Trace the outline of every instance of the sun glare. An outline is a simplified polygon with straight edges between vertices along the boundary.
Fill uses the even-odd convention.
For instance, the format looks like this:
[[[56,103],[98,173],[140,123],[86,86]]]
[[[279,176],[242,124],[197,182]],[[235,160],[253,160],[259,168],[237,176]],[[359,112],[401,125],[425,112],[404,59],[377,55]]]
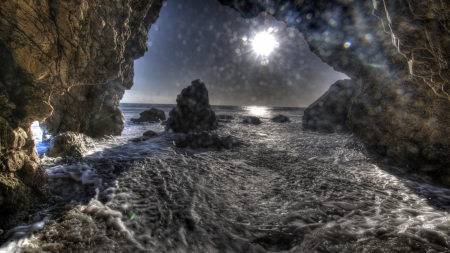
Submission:
[[[248,109],[247,109],[251,115],[256,116],[263,116],[267,114],[268,112],[267,108],[259,106],[250,106],[252,107],[248,107]]]
[[[256,35],[252,41],[251,40],[253,49],[258,55],[267,56],[279,45],[275,38],[272,34],[265,32],[261,32]]]

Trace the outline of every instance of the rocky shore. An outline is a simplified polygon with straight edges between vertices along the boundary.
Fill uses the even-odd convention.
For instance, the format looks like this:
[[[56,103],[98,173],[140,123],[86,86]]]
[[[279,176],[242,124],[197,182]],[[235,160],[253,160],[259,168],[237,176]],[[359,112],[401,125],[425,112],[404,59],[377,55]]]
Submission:
[[[2,2],[0,9],[0,175],[0,227],[10,214],[21,213],[45,198],[45,177],[40,167],[30,126],[35,121],[45,121],[45,128],[54,135],[69,131],[85,134],[92,137],[121,134],[124,122],[123,116],[118,106],[125,91],[133,86],[133,61],[145,54],[148,31],[157,18],[163,2],[132,0],[113,2],[96,0],[64,1],[20,1],[7,0]],[[385,1],[339,1],[335,0],[315,1],[250,1],[218,0],[235,9],[246,18],[256,17],[260,12],[266,12],[302,33],[313,53],[336,70],[345,73],[359,89],[343,107],[348,111],[345,125],[369,154],[380,156],[384,162],[400,165],[408,169],[408,173],[416,173],[429,177],[444,185],[450,185],[450,106],[448,89],[450,80],[449,16],[450,8],[446,2],[437,0]],[[208,124],[180,125],[182,106],[170,113],[168,128],[176,132],[200,131],[214,129],[218,124],[213,113],[202,116]],[[188,90],[180,98],[180,103],[190,96]],[[198,80],[193,86],[202,86]]]

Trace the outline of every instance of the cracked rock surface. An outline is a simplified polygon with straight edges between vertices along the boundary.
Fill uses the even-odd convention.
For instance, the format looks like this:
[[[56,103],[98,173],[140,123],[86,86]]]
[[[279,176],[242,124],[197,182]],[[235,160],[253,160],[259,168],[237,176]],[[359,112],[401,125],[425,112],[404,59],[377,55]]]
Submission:
[[[161,1],[124,0],[119,2],[95,0],[43,1],[5,0],[0,3],[0,147],[0,218],[0,226],[5,223],[9,214],[18,213],[40,200],[35,194],[46,183],[39,166],[32,133],[30,127],[33,122],[47,119],[46,127],[53,135],[72,130],[92,136],[119,135],[123,128],[123,116],[118,106],[125,90],[130,89],[133,84],[133,61],[143,55],[147,49],[146,43],[148,31],[157,18],[162,5]]]

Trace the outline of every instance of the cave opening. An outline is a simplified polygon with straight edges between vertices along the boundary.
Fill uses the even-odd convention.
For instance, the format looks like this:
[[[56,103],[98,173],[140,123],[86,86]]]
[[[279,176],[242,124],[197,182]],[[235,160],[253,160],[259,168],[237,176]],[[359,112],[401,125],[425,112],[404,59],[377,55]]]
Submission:
[[[132,87],[118,92],[99,89],[104,93],[111,93],[118,98],[103,106],[117,107],[118,103],[127,104],[174,104],[177,94],[193,80],[201,78],[209,92],[211,105],[249,106],[248,113],[263,116],[268,107],[299,107],[306,108],[329,89],[330,85],[339,80],[348,79],[347,75],[336,71],[311,51],[303,36],[295,27],[287,27],[286,22],[277,20],[266,12],[262,12],[256,18],[246,19],[234,9],[225,6],[214,0],[208,1],[193,0],[187,1],[174,1],[164,2],[157,21],[152,26],[148,34],[147,52],[134,62],[134,83]],[[92,112],[91,104],[82,104],[73,97],[86,96],[86,91],[93,88],[75,87],[64,96],[55,95],[53,105],[56,109],[54,114],[41,124],[42,129],[37,121],[32,125],[39,155],[43,154],[48,146],[44,140],[60,132],[72,131],[85,133],[92,137],[99,137],[110,134],[114,135],[121,134],[121,127],[111,131],[89,131],[89,120],[94,121],[98,113]],[[67,112],[70,107],[77,105],[89,113],[77,113],[72,117]],[[138,111],[131,113],[125,113],[125,121],[138,116]],[[349,41],[342,43],[342,50],[349,48]]]
[[[161,11],[159,19],[150,30],[147,44],[149,49],[144,56],[135,62],[134,88],[126,92],[122,102],[127,103],[174,103],[178,92],[193,80],[200,78],[204,81],[210,94],[210,102],[214,105],[307,107],[328,89],[331,84],[340,79],[348,79],[346,75],[335,71],[311,52],[302,35],[294,28],[288,28],[285,23],[264,12],[251,19],[245,19],[235,10],[221,4],[217,1],[168,1]],[[266,52],[271,43],[277,45],[270,49],[267,55],[258,51],[258,49]],[[255,42],[261,35],[269,38],[263,38],[255,48]]]
[[[102,2],[79,0],[36,5],[40,18],[35,26],[12,26],[11,17],[34,17],[34,10],[9,0],[1,9],[0,46],[13,64],[0,63],[0,71],[13,74],[24,85],[13,94],[11,75],[2,75],[0,81],[1,137],[7,136],[8,149],[0,149],[0,251],[59,251],[244,252],[353,252],[374,251],[411,252],[446,251],[449,247],[448,218],[450,190],[437,184],[450,181],[450,177],[441,165],[448,165],[447,146],[448,104],[435,95],[445,96],[436,84],[446,83],[434,71],[433,78],[422,78],[428,74],[416,57],[434,58],[428,54],[413,54],[398,33],[422,32],[410,17],[406,23],[394,12],[408,13],[414,1],[390,7],[387,1],[288,1],[195,0],[145,1],[131,0]],[[50,143],[55,154],[41,158],[40,167],[33,146],[29,122],[45,119],[45,134],[57,135]],[[430,19],[434,11],[411,14]],[[49,26],[43,38],[34,30]],[[17,99],[31,95],[31,99],[22,104]],[[23,42],[5,45],[5,33],[9,42]],[[56,43],[51,40],[54,30],[57,35]],[[20,76],[23,68],[31,75]],[[426,27],[436,29],[438,22]],[[25,52],[37,57],[23,57]],[[368,152],[378,155],[376,161]],[[426,108],[432,102],[435,108]]]

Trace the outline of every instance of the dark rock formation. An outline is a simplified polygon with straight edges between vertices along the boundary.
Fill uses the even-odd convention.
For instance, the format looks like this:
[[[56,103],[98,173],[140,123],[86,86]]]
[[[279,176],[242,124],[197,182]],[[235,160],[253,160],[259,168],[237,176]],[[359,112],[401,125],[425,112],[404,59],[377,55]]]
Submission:
[[[92,139],[83,134],[76,133],[72,132],[64,132],[66,133],[61,133],[51,139],[48,147],[46,151],[46,155],[50,157],[62,157],[64,158],[68,156],[71,157],[82,157],[87,151],[87,147],[91,147],[94,145]]]
[[[450,182],[450,139],[446,137],[450,135],[450,104],[447,90],[450,73],[449,57],[450,51],[449,45],[450,33],[448,28],[449,6],[445,1],[432,0],[428,1],[339,1],[335,0],[315,1],[246,1],[218,0],[222,3],[234,8],[246,18],[254,17],[264,11],[300,31],[305,38],[312,52],[336,70],[344,73],[360,86],[360,91],[352,100],[347,122],[353,133],[370,154],[385,157],[388,162],[411,168],[413,172],[426,173],[447,186]]]
[[[432,88],[435,93],[439,96],[449,99],[450,95],[448,91],[450,87],[450,67],[448,63],[450,56],[450,29],[448,25],[450,18],[450,3],[445,1],[433,0],[426,1],[422,0],[406,1],[390,1],[374,0],[374,14],[381,19],[384,29],[391,34],[393,44],[397,49],[400,54],[407,58],[408,62],[409,72],[413,75],[422,78],[425,83]]]
[[[131,139],[131,141],[136,143],[148,140],[149,139],[157,136],[159,135],[155,132],[150,130],[145,132],[144,131],[143,136]]]
[[[271,119],[273,122],[280,123],[285,123],[289,121],[289,118],[286,116],[280,114],[278,115],[277,115]]]
[[[247,116],[245,117],[244,118],[242,122],[244,123],[251,124],[252,124],[256,125],[261,124],[261,120],[257,117],[251,116]]]
[[[149,138],[150,140],[150,137],[140,136],[142,137],[138,137],[131,139],[131,142],[137,143],[148,140]]]
[[[203,82],[199,79],[192,81],[191,85],[183,89],[180,95],[178,95],[176,100],[177,106],[170,111],[166,127],[166,130],[170,130],[174,132],[184,132],[182,133],[209,131],[216,129],[217,125],[216,116],[209,103],[209,99],[208,92]]]
[[[147,122],[157,122],[161,121],[166,120],[166,117],[164,111],[156,109],[157,108],[152,108],[149,110],[147,110],[140,113],[140,118],[131,118],[130,121],[134,123]]]
[[[149,130],[145,132],[144,131],[143,136],[152,138],[153,137],[157,136],[157,133],[153,131]]]
[[[1,166],[0,173],[0,217],[7,219],[6,210],[17,213],[26,208],[31,202],[39,200],[36,189],[44,184],[43,174],[38,165],[37,155],[30,127],[33,121],[44,120],[54,113],[52,118],[46,124],[48,130],[54,134],[65,131],[76,131],[95,136],[110,134],[120,134],[123,127],[123,117],[117,106],[125,90],[131,88],[133,77],[133,61],[143,55],[147,49],[146,43],[148,31],[157,18],[163,2],[133,0],[110,2],[97,0],[63,1],[20,1],[5,0],[0,3],[0,130],[1,149],[0,159],[7,169]],[[85,88],[71,87],[91,85]],[[11,172],[13,166],[15,171]]]
[[[317,131],[333,133],[346,133],[351,131],[347,126],[348,113],[349,113],[351,105],[351,100],[359,90],[360,87],[352,80],[339,80],[330,87],[328,91],[324,94],[306,109],[302,118],[303,122],[302,124],[305,129],[309,129]]]
[[[44,168],[40,167],[32,132],[30,128],[25,130],[19,126],[14,130],[4,118],[0,117],[0,218],[0,227],[8,228],[30,215],[26,212],[36,211],[40,202],[46,199],[47,194],[47,190],[44,185],[46,182],[46,176]],[[9,214],[17,214],[10,218]]]
[[[239,145],[241,143],[237,139],[231,136],[221,137],[216,134],[212,134],[207,132],[200,133],[190,133],[183,139],[178,140],[174,141],[174,146],[181,148],[189,147],[193,149],[204,148],[213,148],[219,150],[223,148],[231,148]]]

